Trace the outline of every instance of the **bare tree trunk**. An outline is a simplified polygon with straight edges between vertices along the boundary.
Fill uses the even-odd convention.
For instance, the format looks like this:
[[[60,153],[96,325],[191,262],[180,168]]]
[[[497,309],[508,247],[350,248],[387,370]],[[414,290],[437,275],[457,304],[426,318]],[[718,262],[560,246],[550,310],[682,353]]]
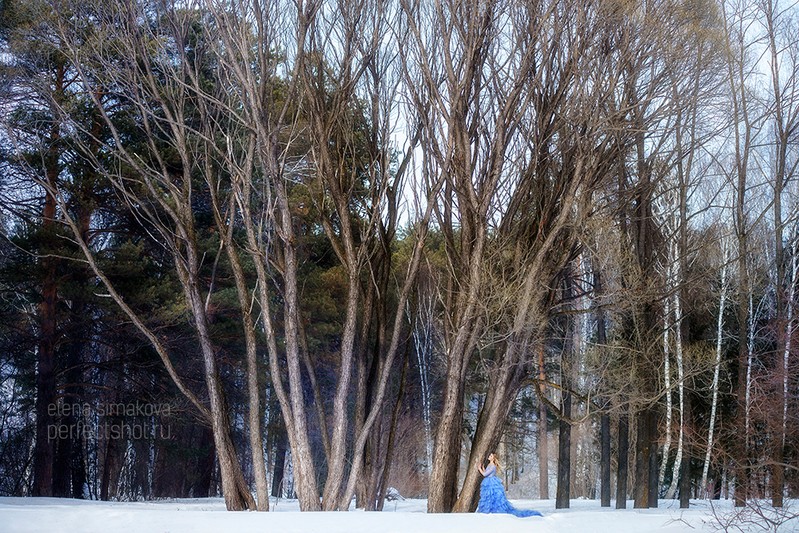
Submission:
[[[572,396],[566,385],[562,394],[562,415],[559,422],[559,431],[558,478],[556,500],[556,509],[569,508],[570,504],[571,443],[571,410]]]
[[[204,303],[197,286],[196,255],[189,250],[187,270],[179,269],[193,315],[196,329],[199,337],[204,364],[206,384],[208,390],[213,432],[219,463],[223,494],[228,510],[236,510],[255,509],[255,503],[243,476],[238,458],[232,441],[226,403],[218,373],[215,350],[209,335]]]
[[[224,221],[216,204],[215,214],[220,235],[224,235],[226,251],[235,280],[241,313],[245,340],[248,395],[248,432],[256,484],[257,504],[257,511],[269,511],[269,493],[267,483],[267,476],[262,437],[260,386],[256,334],[251,309],[253,302],[237,250],[233,246],[232,235],[233,221]],[[231,203],[228,216],[233,218],[233,196],[231,196]],[[229,228],[225,233],[225,226]]]
[[[600,416],[600,498],[602,507],[610,507],[611,503],[611,444],[610,415],[607,411],[610,407],[610,402],[605,400],[604,410]],[[604,310],[600,307],[595,308],[597,343],[600,350],[605,350],[607,345],[607,325]],[[601,297],[604,293],[601,273],[599,269],[594,268],[593,276],[595,297]]]
[[[298,288],[296,252],[294,248],[295,236],[285,183],[279,178],[275,191],[278,208],[280,215],[278,219],[280,237],[283,242],[284,277],[284,312],[286,351],[291,409],[289,413],[292,418],[292,427],[295,438],[292,444],[292,462],[298,486],[298,494],[302,510],[321,510],[321,505],[316,487],[316,474],[307,426],[306,413],[301,376],[298,333],[299,329]]]
[[[775,320],[778,347],[775,356],[775,377],[773,386],[776,390],[777,414],[769,417],[771,421],[771,497],[773,507],[782,507],[785,487],[785,444],[787,428],[787,397],[788,356],[790,349],[790,338],[793,285],[788,286],[785,254],[783,242],[785,222],[782,211],[782,197],[785,186],[794,177],[797,163],[790,163],[788,156],[794,133],[799,123],[799,83],[796,79],[798,65],[793,52],[788,52],[796,47],[796,24],[783,6],[774,0],[767,0],[759,5],[764,15],[770,62],[772,106],[770,110],[774,139],[773,196],[774,256],[776,276],[774,282],[776,315]],[[786,289],[792,297],[787,299]],[[786,34],[790,40],[785,42]]]
[[[688,509],[690,504],[691,474],[690,463],[691,453],[689,452],[687,457],[682,461],[680,471],[680,480],[679,484],[680,492],[679,500],[680,500],[680,509]],[[691,402],[690,395],[686,395],[685,400],[685,407],[686,413],[691,413]]]
[[[734,186],[734,200],[733,217],[736,233],[738,277],[737,287],[739,340],[737,362],[736,399],[736,439],[734,449],[734,498],[736,507],[745,506],[747,498],[747,484],[750,473],[748,455],[749,422],[748,411],[749,343],[743,341],[749,338],[750,315],[749,306],[742,304],[750,298],[749,267],[749,238],[750,226],[747,207],[747,177],[752,139],[752,124],[750,120],[747,81],[745,70],[747,47],[744,41],[744,26],[748,24],[741,13],[730,12],[726,1],[720,3],[724,25],[724,35],[727,52],[727,80],[731,95],[732,124],[734,137],[734,168],[729,177]]]
[[[289,109],[300,97],[300,71],[305,67],[308,33],[320,6],[319,2],[303,0],[295,3],[296,12],[287,13],[297,17],[289,22],[278,15],[284,14],[274,5],[242,6],[247,16],[239,18],[234,10],[228,11],[216,5],[207,6],[219,20],[219,34],[223,44],[217,51],[219,61],[230,71],[234,84],[242,94],[242,116],[236,117],[248,128],[252,128],[256,139],[255,164],[263,171],[262,189],[253,191],[253,181],[240,175],[234,182],[237,207],[241,214],[247,238],[247,252],[254,261],[257,279],[257,298],[261,308],[261,322],[266,335],[273,388],[278,399],[292,453],[292,465],[301,510],[320,510],[321,506],[306,416],[306,407],[303,394],[298,277],[297,244],[285,169],[287,154],[281,150],[279,135],[286,130],[290,138],[282,141],[290,143],[296,135],[290,126]],[[271,261],[272,245],[281,259],[280,270],[282,285],[285,344],[285,365],[280,362],[268,288],[274,280],[266,270]],[[273,53],[280,39],[286,39],[296,55],[292,64],[280,64]],[[280,89],[283,99],[274,99],[276,84],[281,75],[276,72],[282,67],[287,68],[288,85]],[[258,39],[254,48],[251,42],[253,31]],[[288,379],[287,388],[283,381],[284,369]],[[261,203],[254,207],[254,195]],[[324,426],[324,416],[320,416],[320,425]],[[296,22],[290,31],[287,26]]]
[[[600,498],[602,507],[610,507],[611,503],[611,446],[610,423],[610,415],[604,412],[600,417],[600,445],[601,449],[600,454]]]
[[[652,407],[648,407],[641,410],[638,414],[636,422],[636,444],[635,467],[634,504],[635,508],[650,508],[652,495],[657,499],[657,493],[650,495],[651,486],[650,482],[651,468],[653,461],[657,457],[656,450],[653,450],[653,436],[656,430],[657,416]]]
[[[626,509],[627,494],[628,464],[629,440],[628,442],[629,420],[627,413],[624,412],[619,415],[618,432],[618,462],[616,492],[616,509]]]
[[[539,464],[539,498],[544,499],[549,499],[549,479],[548,464],[549,462],[547,428],[547,409],[546,404],[543,400],[539,398],[538,425],[538,440],[537,440]],[[546,373],[544,365],[544,346],[542,342],[539,348],[538,353],[538,366],[539,372],[538,377],[540,383],[545,383],[546,379]]]
[[[442,409],[441,418],[437,428],[433,457],[433,466],[430,477],[428,499],[428,512],[433,513],[447,512],[451,511],[457,497],[457,475],[462,445],[461,440],[463,409],[462,405],[463,387],[461,383],[460,374],[464,372],[458,367],[465,366],[462,361],[459,366],[453,365],[448,373],[445,388],[444,405]]]
[[[480,411],[473,441],[471,446],[465,478],[462,487],[452,508],[452,512],[473,512],[477,506],[477,498],[482,477],[479,471],[479,465],[483,464],[490,453],[497,453],[504,427],[512,404],[512,400],[517,394],[521,380],[518,371],[510,367],[499,369],[493,378]]]
[[[428,512],[448,512],[452,510],[457,497],[457,476],[462,445],[461,441],[462,427],[464,385],[469,357],[476,344],[480,321],[475,315],[478,297],[477,293],[480,263],[482,256],[483,237],[481,232],[477,242],[477,249],[472,257],[472,266],[468,286],[470,287],[464,310],[459,313],[461,320],[453,346],[448,352],[445,392],[440,421],[437,429],[433,457],[433,467],[431,472],[428,499]]]
[[[656,233],[652,209],[652,185],[649,167],[644,157],[643,137],[640,132],[637,136],[639,185],[637,185],[634,236],[636,260],[641,273],[642,282],[639,286],[644,292],[645,301],[637,312],[636,338],[638,342],[640,353],[636,362],[635,375],[639,381],[638,386],[642,397],[638,400],[644,403],[637,413],[634,495],[634,504],[636,508],[657,507],[657,427],[658,415],[656,407],[651,404],[656,394],[657,386],[657,377],[654,372],[656,355],[651,347],[657,324],[655,307],[652,294],[647,294],[648,286],[645,280],[650,280],[653,275]]]

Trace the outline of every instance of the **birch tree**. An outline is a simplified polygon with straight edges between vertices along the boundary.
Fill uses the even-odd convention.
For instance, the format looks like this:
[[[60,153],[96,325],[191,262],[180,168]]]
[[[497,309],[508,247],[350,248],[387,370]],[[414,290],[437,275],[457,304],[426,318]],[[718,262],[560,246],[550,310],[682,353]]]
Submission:
[[[719,302],[719,307],[717,319],[714,370],[711,391],[712,396],[710,416],[709,418],[707,443],[703,465],[700,487],[703,497],[706,491],[708,474],[714,442],[715,429],[719,390],[719,378],[721,367],[723,339],[724,335],[724,314],[729,286],[728,272],[730,257],[727,240],[722,238],[721,246],[722,250],[720,279]]]

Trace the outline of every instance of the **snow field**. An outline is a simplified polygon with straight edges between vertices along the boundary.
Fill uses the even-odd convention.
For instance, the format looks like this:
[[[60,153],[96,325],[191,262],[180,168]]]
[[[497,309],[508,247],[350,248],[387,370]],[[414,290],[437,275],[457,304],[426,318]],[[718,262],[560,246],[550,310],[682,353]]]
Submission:
[[[6,498],[0,498],[0,533],[57,532],[150,533],[208,532],[265,533],[356,533],[360,532],[389,533],[509,533],[513,532],[582,533],[710,532],[720,530],[712,515],[729,516],[732,512],[732,504],[728,501],[713,502],[713,508],[708,501],[692,501],[690,510],[681,510],[675,500],[661,500],[659,509],[632,510],[632,502],[628,502],[628,509],[601,508],[596,500],[572,500],[571,509],[554,510],[554,500],[512,500],[514,505],[523,509],[533,508],[542,512],[544,517],[518,518],[508,515],[462,514],[426,514],[426,500],[409,500],[398,502],[387,502],[384,512],[337,512],[301,513],[295,500],[270,501],[272,513],[226,512],[222,499],[179,499],[150,502],[104,502],[49,498]],[[799,532],[799,518],[778,528],[779,532]],[[741,524],[743,531],[774,531],[756,524]]]

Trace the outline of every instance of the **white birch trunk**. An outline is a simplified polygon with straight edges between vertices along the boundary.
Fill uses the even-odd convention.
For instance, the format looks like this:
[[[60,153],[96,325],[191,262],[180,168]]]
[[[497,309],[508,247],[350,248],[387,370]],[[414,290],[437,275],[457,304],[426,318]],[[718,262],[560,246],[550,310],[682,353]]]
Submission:
[[[658,487],[662,487],[664,483],[666,470],[669,459],[669,455],[672,438],[672,430],[673,404],[671,392],[670,349],[670,344],[669,325],[671,313],[671,298],[665,298],[664,303],[663,345],[664,357],[664,382],[666,393],[666,417],[665,440],[663,445],[662,458],[659,474],[658,483]],[[672,242],[670,243],[668,256],[669,258],[669,263],[666,268],[667,292],[671,289],[672,267],[671,261],[674,255]]]
[[[751,372],[754,347],[754,325],[755,319],[753,311],[753,292],[751,286],[749,289],[749,303],[748,301],[749,312],[748,337],[747,344],[748,352],[746,370],[745,411],[745,430],[747,441],[747,451],[748,449],[748,438],[751,422]]]
[[[432,434],[431,397],[429,379],[429,368],[433,350],[433,318],[434,296],[430,293],[420,299],[419,307],[415,319],[408,305],[406,308],[408,317],[413,325],[412,337],[417,357],[417,361],[419,369],[423,409],[422,414],[425,433],[425,446],[426,456],[425,471],[429,476],[432,465],[433,442]]]
[[[708,441],[704,460],[703,469],[700,487],[702,498],[706,495],[707,480],[712,449],[714,441],[714,431],[718,400],[718,390],[723,333],[723,318],[728,287],[727,276],[728,250],[726,241],[722,244],[723,248],[723,252],[721,276],[721,290],[719,300],[719,311],[717,323],[717,329],[716,350],[714,366],[714,375],[712,385],[712,401],[708,432]]]
[[[797,280],[797,240],[795,234],[792,245],[791,278],[787,303],[786,338],[783,357],[784,357],[784,367],[785,371],[782,376],[783,382],[783,404],[782,427],[782,446],[784,447],[786,443],[788,411],[788,372],[791,347],[793,308],[793,302],[795,294],[795,287]]]
[[[681,328],[682,315],[681,310],[680,291],[676,291],[674,295],[674,305],[675,327],[674,333],[675,339],[675,352],[677,365],[678,377],[679,419],[679,428],[677,450],[671,483],[666,493],[665,497],[669,499],[673,498],[676,493],[678,485],[680,468],[682,460],[683,450],[685,422],[684,417],[684,373]],[[679,281],[681,278],[681,274],[679,261],[675,261],[676,277]]]

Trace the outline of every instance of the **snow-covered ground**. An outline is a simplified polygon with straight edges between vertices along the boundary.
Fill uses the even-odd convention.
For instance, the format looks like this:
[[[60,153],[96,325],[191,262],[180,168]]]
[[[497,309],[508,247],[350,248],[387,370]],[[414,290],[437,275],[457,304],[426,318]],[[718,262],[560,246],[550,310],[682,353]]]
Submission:
[[[236,513],[226,512],[222,499],[182,499],[152,502],[103,502],[48,498],[6,498],[0,498],[0,532],[79,532],[158,533],[196,532],[277,533],[309,532],[334,533],[377,532],[441,533],[566,532],[604,532],[623,533],[720,531],[715,515],[730,523],[733,509],[729,501],[712,502],[692,500],[690,510],[680,510],[676,501],[662,500],[658,509],[634,510],[630,501],[627,511],[600,507],[598,501],[573,500],[569,510],[554,510],[554,501],[518,500],[512,501],[518,508],[535,508],[543,513],[544,517],[518,518],[508,515],[458,514],[427,514],[425,500],[388,501],[384,512],[299,513],[296,501],[284,500],[270,502],[273,512],[265,513],[247,512]],[[731,531],[775,531],[762,520],[748,522],[738,518],[740,528]],[[780,532],[799,532],[799,519],[794,519],[778,528]],[[796,510],[799,502],[791,502]]]

